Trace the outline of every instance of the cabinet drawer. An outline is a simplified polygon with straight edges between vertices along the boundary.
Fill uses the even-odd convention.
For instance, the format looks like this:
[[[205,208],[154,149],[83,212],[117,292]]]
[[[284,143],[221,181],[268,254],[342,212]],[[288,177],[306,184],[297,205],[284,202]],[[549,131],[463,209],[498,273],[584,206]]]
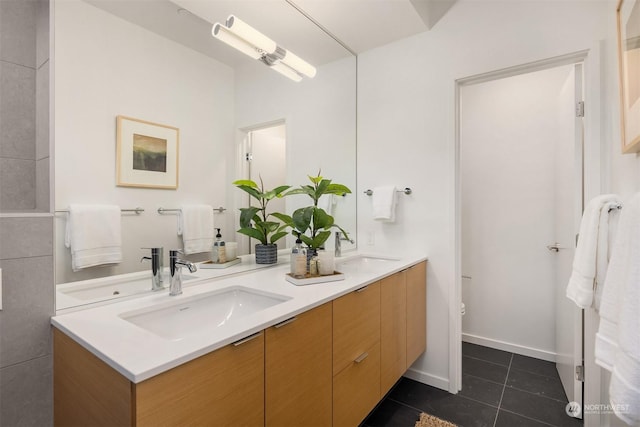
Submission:
[[[350,362],[347,367],[334,377],[333,386],[333,427],[353,427],[358,426],[379,401],[380,397],[380,345],[377,343]]]
[[[358,357],[379,342],[380,338],[380,285],[378,281],[362,289],[352,292],[333,301],[333,374],[335,375],[347,367]]]

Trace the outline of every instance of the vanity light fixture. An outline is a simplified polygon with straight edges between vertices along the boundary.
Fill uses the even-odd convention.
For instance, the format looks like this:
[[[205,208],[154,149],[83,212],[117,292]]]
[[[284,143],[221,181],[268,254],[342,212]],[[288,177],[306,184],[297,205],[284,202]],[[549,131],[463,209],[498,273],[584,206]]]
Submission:
[[[293,53],[277,45],[274,41],[233,15],[230,15],[224,25],[217,23],[213,24],[212,33],[213,36],[253,58],[259,60],[274,70],[295,81],[301,81],[303,76],[313,78],[316,74],[316,68],[311,65]]]

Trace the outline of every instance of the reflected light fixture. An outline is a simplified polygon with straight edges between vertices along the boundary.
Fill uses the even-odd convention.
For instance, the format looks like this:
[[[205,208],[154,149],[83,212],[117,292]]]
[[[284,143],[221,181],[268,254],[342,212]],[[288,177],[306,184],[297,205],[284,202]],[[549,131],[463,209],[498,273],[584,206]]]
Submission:
[[[224,25],[217,23],[213,24],[212,33],[213,36],[249,56],[262,62],[274,70],[295,81],[301,81],[303,76],[313,78],[316,74],[316,68],[311,65],[293,53],[277,45],[274,41],[233,15],[230,15]]]

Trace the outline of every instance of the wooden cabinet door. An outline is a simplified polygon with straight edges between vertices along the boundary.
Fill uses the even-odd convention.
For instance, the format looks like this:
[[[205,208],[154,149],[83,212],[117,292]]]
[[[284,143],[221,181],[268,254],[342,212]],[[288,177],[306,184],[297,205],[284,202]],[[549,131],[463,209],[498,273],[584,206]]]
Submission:
[[[333,427],[357,427],[380,400],[380,344],[376,343],[369,350],[353,361],[344,369],[334,377],[333,400]]]
[[[269,427],[325,426],[331,426],[332,420],[332,305],[330,302],[267,329],[265,339],[265,425]]]
[[[179,366],[142,382],[134,385],[136,404],[136,426],[258,426],[264,426],[264,333],[260,332],[248,338],[227,346]]]
[[[407,310],[406,270],[380,280],[381,304],[381,395],[386,394],[407,369]]]
[[[131,426],[132,411],[131,382],[64,333],[54,327],[53,331],[54,345],[53,356],[54,374],[54,426],[59,427],[69,426],[120,427]]]
[[[380,341],[380,283],[376,282],[341,297],[333,301],[333,374],[335,375],[351,364],[359,357]]]
[[[415,361],[426,349],[426,303],[427,299],[426,290],[426,260],[406,270],[407,296],[407,367],[410,367]]]

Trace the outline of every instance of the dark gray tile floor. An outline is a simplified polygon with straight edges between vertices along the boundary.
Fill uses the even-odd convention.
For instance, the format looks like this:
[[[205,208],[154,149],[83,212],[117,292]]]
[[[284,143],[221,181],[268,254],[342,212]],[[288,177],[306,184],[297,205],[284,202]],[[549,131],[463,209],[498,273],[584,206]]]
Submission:
[[[565,410],[568,402],[555,367],[554,363],[464,342],[462,368],[463,375],[462,389],[457,395],[405,378],[401,379],[362,423],[361,427],[413,427],[421,412],[426,412],[464,427],[486,426],[493,427],[582,426],[582,421],[567,416]]]

